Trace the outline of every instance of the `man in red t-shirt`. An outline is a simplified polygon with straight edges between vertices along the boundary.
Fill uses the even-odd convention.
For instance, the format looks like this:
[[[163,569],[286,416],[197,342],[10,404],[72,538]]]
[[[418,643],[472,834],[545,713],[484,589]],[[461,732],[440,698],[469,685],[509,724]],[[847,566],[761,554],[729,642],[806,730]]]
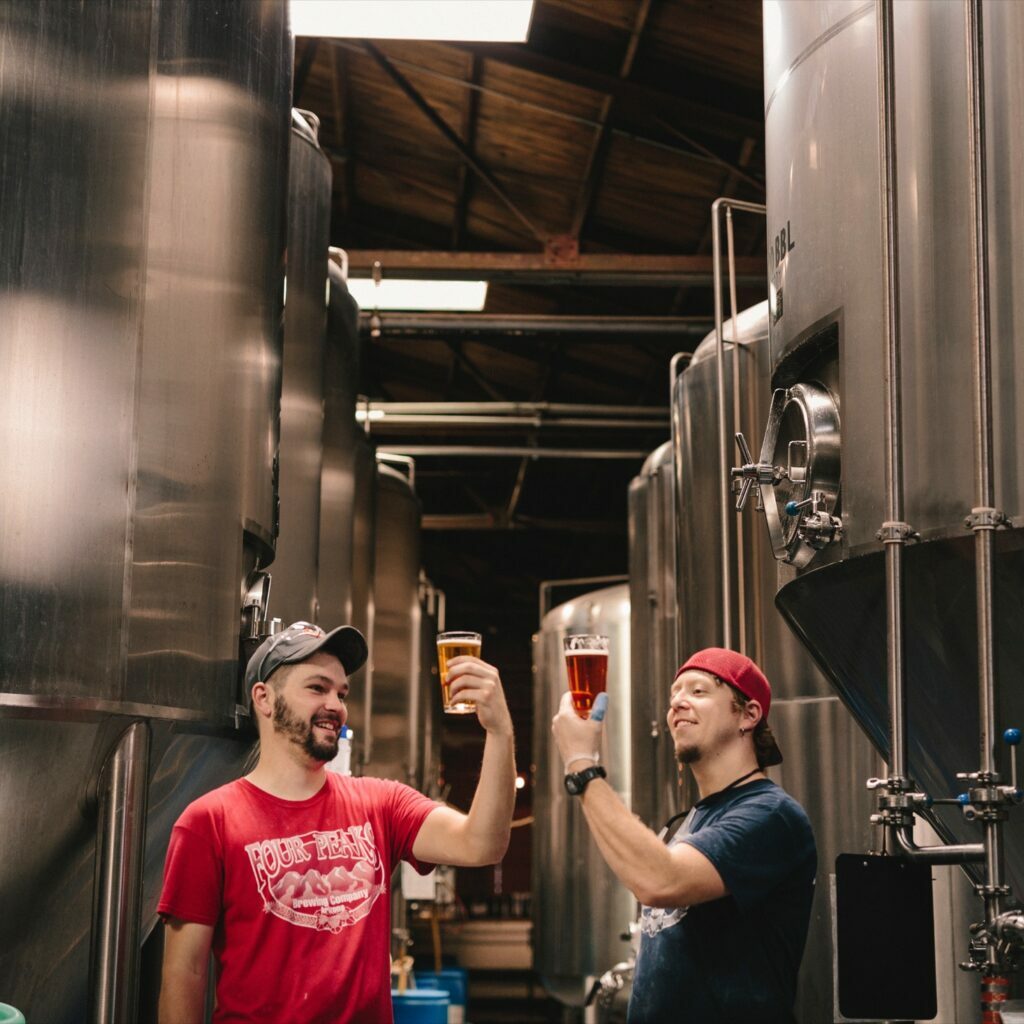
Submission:
[[[398,782],[341,776],[324,769],[337,753],[350,675],[366,662],[366,641],[356,629],[345,625],[330,632],[300,621],[265,641],[249,661],[245,676],[260,737],[259,763],[249,775],[197,799],[183,813],[172,831],[159,910],[166,922],[160,1024],[197,1024],[203,1020],[210,950],[217,963],[215,1024],[256,1021],[308,1024],[384,1024],[391,1021],[389,878],[398,862],[479,866],[498,862],[507,849],[515,792],[513,729],[497,669],[474,657],[458,657],[448,662],[451,693],[473,700],[486,737],[479,782],[468,814],[461,814]]]

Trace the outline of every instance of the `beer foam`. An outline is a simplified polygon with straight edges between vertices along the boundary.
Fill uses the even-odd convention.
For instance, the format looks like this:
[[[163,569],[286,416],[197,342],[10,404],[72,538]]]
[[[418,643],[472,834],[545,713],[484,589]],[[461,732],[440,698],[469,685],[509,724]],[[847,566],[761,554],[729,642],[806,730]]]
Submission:
[[[466,640],[437,640],[437,647],[461,647],[478,648],[482,646],[482,641]]]
[[[564,652],[566,657],[582,656],[586,655],[591,656],[608,656],[608,651],[597,649],[572,649]]]

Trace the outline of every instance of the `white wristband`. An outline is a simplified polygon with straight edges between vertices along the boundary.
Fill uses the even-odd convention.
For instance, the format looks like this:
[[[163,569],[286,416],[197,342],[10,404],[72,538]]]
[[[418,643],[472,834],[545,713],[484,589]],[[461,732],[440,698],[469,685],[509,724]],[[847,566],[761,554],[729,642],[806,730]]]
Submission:
[[[565,760],[565,768],[567,772],[569,765],[578,760],[586,760],[596,764],[599,762],[599,755],[590,753],[578,753],[568,756]]]

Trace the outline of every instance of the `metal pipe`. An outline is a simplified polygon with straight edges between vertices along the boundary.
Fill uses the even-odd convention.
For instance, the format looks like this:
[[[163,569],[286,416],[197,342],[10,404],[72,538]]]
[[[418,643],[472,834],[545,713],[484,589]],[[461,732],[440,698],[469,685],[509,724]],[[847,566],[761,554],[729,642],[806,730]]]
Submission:
[[[510,334],[591,334],[620,336],[683,335],[703,338],[712,324],[710,318],[701,316],[655,317],[580,315],[553,316],[529,314],[447,313],[372,313],[364,311],[360,313],[360,330],[369,333],[371,316],[376,316],[374,327],[384,335],[427,333],[456,333],[460,332]]]
[[[363,401],[356,414],[357,420],[372,419],[374,414],[379,412],[384,414],[449,415],[571,416],[584,417],[650,417],[663,420],[670,414],[666,407],[617,405],[595,405],[537,402],[389,402]]]
[[[96,874],[90,961],[90,1020],[95,1024],[133,1024],[137,1017],[140,940],[140,925],[150,738],[148,722],[136,721],[127,727],[104,766],[97,831]]]
[[[729,272],[730,317],[733,346],[732,356],[733,372],[732,406],[733,432],[734,437],[742,431],[741,409],[740,346],[737,334],[738,309],[735,274],[735,253],[732,208],[726,208],[727,257]],[[744,520],[742,516],[733,518],[736,531],[736,563],[738,648],[741,653],[748,653],[746,621],[747,621],[746,562],[744,555]]]
[[[378,449],[375,453],[375,457],[378,462],[406,468],[408,482],[411,489],[415,492],[415,460],[410,452],[403,450],[391,450],[383,451]]]
[[[974,291],[974,321],[973,326],[975,443],[974,447],[976,502],[972,515],[976,553],[976,596],[978,640],[979,744],[980,751],[979,784],[991,786],[998,782],[996,747],[993,588],[993,563],[994,531],[1002,516],[994,509],[989,289],[988,202],[987,189],[983,12],[980,0],[964,0],[968,85],[968,139],[970,155],[970,180],[974,227],[971,250]],[[982,819],[985,854],[985,883],[983,890],[986,924],[991,927],[1002,912],[1004,876],[1002,825],[996,808],[988,808],[995,813]],[[1002,960],[994,942],[988,942],[987,963],[997,967]]]
[[[891,825],[889,830],[894,846],[898,846],[905,857],[909,860],[938,865],[945,864],[960,864],[983,861],[985,854],[984,844],[943,845],[920,847],[913,841],[911,828],[907,826],[899,827]]]
[[[674,354],[670,360],[669,375],[669,382],[670,386],[669,395],[669,413],[671,416],[671,410],[675,381],[680,373],[679,364],[685,358],[689,364],[693,357],[693,351],[681,351]]]
[[[903,626],[904,616],[902,575],[903,553],[908,533],[903,527],[903,495],[900,320],[899,287],[898,213],[893,43],[893,13],[891,0],[876,0],[881,188],[883,197],[882,237],[883,245],[884,293],[883,308],[886,342],[885,415],[885,492],[886,522],[883,526],[882,537],[885,548],[887,627],[887,673],[890,716],[890,777],[899,789],[904,788],[907,774],[906,755],[907,736],[904,670],[905,660]]]
[[[990,509],[994,504],[992,435],[991,350],[988,266],[988,211],[985,128],[983,16],[979,0],[965,0],[965,11],[967,32],[969,101],[968,105],[969,143],[971,162],[970,182],[974,211],[974,231],[971,250],[975,295],[973,334],[974,354],[975,473],[976,505]],[[981,697],[981,772],[990,773],[996,771],[996,743],[993,694],[994,688],[992,609],[992,532],[992,528],[975,531],[978,545],[977,583],[978,593],[979,670]]]
[[[650,453],[646,450],[620,450],[553,448],[518,446],[501,447],[495,446],[439,445],[402,445],[390,447],[385,451],[378,450],[378,456],[388,462],[392,456],[399,455],[418,457],[505,457],[528,458],[551,458],[593,460],[628,459],[645,459]]]
[[[550,609],[549,605],[550,593],[555,587],[570,586],[577,586],[607,583],[619,583],[628,581],[628,575],[617,574],[604,576],[556,579],[542,581],[539,585],[539,621],[542,625],[545,616]]]
[[[732,485],[730,449],[731,439],[727,431],[726,407],[721,267],[720,211],[724,208],[766,214],[765,205],[721,197],[712,203],[712,260],[715,322],[717,386],[717,416],[719,437],[721,562],[722,586],[722,634],[724,647],[731,648],[733,643],[732,584],[732,561],[729,540],[731,522],[733,518]]]
[[[372,417],[367,420],[371,433],[378,433],[383,429],[434,426],[469,429],[487,427],[509,428],[522,427],[531,429],[554,428],[593,429],[654,429],[668,426],[668,415],[659,420],[643,419],[547,418],[540,416],[530,416],[414,415],[386,413],[379,417]],[[357,423],[362,420],[357,414]]]

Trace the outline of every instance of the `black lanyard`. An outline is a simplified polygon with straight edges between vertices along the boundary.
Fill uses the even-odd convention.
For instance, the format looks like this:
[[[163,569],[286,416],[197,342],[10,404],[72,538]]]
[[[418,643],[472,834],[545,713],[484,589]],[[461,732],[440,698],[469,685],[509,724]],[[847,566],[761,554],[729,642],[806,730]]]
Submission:
[[[722,789],[698,800],[691,808],[670,817],[660,833],[660,837],[667,843],[673,838],[679,827],[676,823],[688,818],[697,810],[705,806],[707,802],[733,789],[754,775],[762,771],[761,767],[756,767],[734,780]]]

